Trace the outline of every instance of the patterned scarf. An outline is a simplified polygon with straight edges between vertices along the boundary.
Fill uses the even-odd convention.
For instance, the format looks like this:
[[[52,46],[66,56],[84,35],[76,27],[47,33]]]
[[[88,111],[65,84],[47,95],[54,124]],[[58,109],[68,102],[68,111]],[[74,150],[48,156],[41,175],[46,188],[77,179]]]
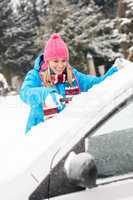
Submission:
[[[65,83],[65,82],[67,79],[66,73],[65,72],[61,72],[63,73],[59,75],[55,74],[51,74],[51,80],[54,85],[58,83]]]
[[[50,70],[48,71],[46,71],[50,74],[50,78],[53,85],[56,85],[58,83],[64,83],[65,85],[65,97],[64,97],[60,99],[60,103],[65,106],[65,104],[69,103],[72,99],[72,96],[75,95],[79,94],[80,93],[80,89],[78,83],[78,81],[77,81],[75,76],[73,74],[73,79],[72,84],[69,84],[67,80],[67,72],[66,68],[62,73],[63,74],[58,75],[54,73],[51,69],[47,69],[40,71],[40,76],[45,86],[43,75],[43,72],[44,74],[46,70]],[[56,107],[48,107],[45,103],[44,108],[44,113],[46,117],[46,119],[53,117],[55,114],[59,112],[58,108]]]

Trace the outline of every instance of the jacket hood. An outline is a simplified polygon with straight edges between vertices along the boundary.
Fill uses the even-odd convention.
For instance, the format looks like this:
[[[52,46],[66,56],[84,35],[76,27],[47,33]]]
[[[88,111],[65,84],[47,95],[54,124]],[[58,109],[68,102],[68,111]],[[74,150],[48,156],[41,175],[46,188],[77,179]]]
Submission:
[[[40,54],[35,60],[34,69],[38,71],[39,71],[43,62],[43,54]]]

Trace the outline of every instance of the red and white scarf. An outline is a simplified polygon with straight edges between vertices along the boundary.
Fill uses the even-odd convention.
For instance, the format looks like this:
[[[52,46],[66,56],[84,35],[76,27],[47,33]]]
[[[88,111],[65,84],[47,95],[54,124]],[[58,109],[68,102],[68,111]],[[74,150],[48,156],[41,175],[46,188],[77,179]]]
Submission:
[[[67,76],[66,71],[65,69],[63,73],[59,75],[53,73],[52,72],[50,76],[51,78],[52,83],[55,85],[58,83],[65,83],[63,84],[67,83],[67,85],[69,85],[69,87],[65,87],[65,96],[66,96],[65,98],[61,98],[60,101],[64,103],[68,103],[72,100],[72,96],[75,95],[79,94],[80,92],[80,90],[77,79],[76,78],[73,73],[73,83],[74,81],[76,82],[76,86],[74,86],[68,84],[67,80]],[[44,109],[44,113],[47,118],[49,118],[56,114],[57,112],[58,114],[58,111],[55,105],[55,107],[47,107],[45,104]],[[44,87],[45,85],[42,75],[44,70],[42,71],[40,71],[40,76],[44,84]]]

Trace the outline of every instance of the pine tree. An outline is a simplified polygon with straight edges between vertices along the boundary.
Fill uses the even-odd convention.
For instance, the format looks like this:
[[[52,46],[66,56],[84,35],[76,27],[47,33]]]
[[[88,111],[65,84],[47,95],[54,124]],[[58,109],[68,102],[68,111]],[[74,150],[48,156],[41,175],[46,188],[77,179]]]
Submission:
[[[0,0],[0,67],[5,70],[7,66],[5,61],[6,57],[6,53],[8,49],[9,45],[10,37],[11,39],[12,35],[11,29],[13,26],[13,19],[12,10],[11,1],[9,0]]]
[[[35,42],[36,42],[37,47],[41,50],[44,47],[45,43],[52,33],[59,33],[64,25],[64,21],[67,17],[69,13],[68,7],[66,1],[58,0],[50,1],[42,0],[42,1],[41,5],[43,6],[43,10],[47,11],[46,12],[41,13],[41,25],[38,29],[37,32],[37,36],[38,36]]]
[[[17,10],[15,14],[14,12],[14,27],[12,27],[12,36],[8,50],[6,53],[6,58],[8,65],[13,73],[14,74],[25,74],[31,67],[33,63],[34,57],[34,56],[36,53],[36,49],[34,44],[34,40],[36,35],[36,27],[38,22],[34,19],[34,16],[32,11],[33,7],[24,0],[20,0],[20,4],[17,6]]]
[[[133,11],[133,5],[132,0],[118,0],[118,4],[117,15],[118,19],[117,20],[118,27],[120,38],[121,36],[120,42],[120,46],[121,44],[122,51],[125,57],[127,58],[129,53],[129,49],[133,46],[133,14],[132,9]]]

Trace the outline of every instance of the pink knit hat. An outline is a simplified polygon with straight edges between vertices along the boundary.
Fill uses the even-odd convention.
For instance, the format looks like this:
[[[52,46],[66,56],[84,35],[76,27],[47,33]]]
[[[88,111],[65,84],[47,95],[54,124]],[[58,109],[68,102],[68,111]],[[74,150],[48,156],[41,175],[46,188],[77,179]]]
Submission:
[[[60,36],[60,35],[55,33],[53,34],[52,34],[50,38],[47,42],[44,50],[44,60],[46,64],[48,60],[55,59],[60,59],[60,58],[65,60],[68,61],[69,59],[69,52],[67,46]]]

